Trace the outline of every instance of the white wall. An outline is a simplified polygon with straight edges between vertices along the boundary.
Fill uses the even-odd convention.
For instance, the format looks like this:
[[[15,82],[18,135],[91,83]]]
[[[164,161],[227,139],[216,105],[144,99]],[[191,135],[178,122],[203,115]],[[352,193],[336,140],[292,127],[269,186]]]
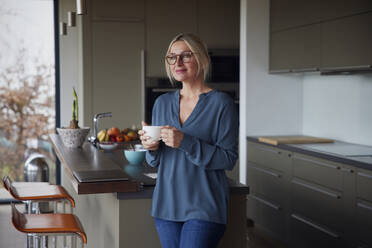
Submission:
[[[241,86],[240,105],[240,181],[246,183],[246,136],[265,135],[274,135],[297,134],[301,133],[302,127],[302,76],[291,74],[272,75],[268,74],[269,62],[269,0],[241,0],[241,78],[240,82]]]
[[[372,74],[341,76],[322,76],[314,74],[304,76],[303,101],[303,133],[309,135],[331,138],[348,142],[368,145],[372,145]]]
[[[80,87],[78,87],[78,78],[79,74],[78,69],[79,54],[78,43],[78,27],[68,27],[68,35],[64,36],[60,36],[60,68],[61,72],[60,79],[60,100],[61,122],[61,126],[68,126],[70,121],[72,118],[72,112],[73,92],[72,88],[75,87],[79,97],[81,96]],[[75,9],[75,1],[71,0],[64,0],[62,4],[61,0],[59,5],[60,9],[59,16],[60,14],[60,21],[67,22],[67,12]],[[80,107],[79,109],[79,115],[83,115]],[[79,100],[79,104],[83,102]]]

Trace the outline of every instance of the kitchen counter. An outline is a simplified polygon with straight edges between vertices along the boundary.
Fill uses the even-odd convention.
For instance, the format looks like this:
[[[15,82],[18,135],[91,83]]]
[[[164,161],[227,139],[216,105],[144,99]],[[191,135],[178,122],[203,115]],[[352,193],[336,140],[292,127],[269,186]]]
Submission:
[[[67,175],[71,181],[77,194],[115,193],[118,199],[143,198],[151,198],[153,190],[156,180],[146,175],[148,173],[156,173],[157,169],[149,166],[145,162],[141,165],[131,165],[125,158],[122,149],[107,151],[98,149],[91,144],[87,142],[80,148],[75,149],[67,148],[63,145],[59,135],[51,133],[50,137],[53,147],[64,168]],[[74,177],[74,173],[80,171],[103,171],[116,170],[121,168],[127,176],[128,180],[116,181],[86,182],[80,182]],[[231,179],[228,179],[231,194],[241,194],[245,195],[249,193],[248,187]]]
[[[275,147],[286,150],[304,154],[316,157],[321,158],[340,163],[346,164],[360,168],[370,170],[372,170],[372,147],[368,146],[344,142],[340,141],[336,141],[332,143],[302,144],[280,144],[276,145],[276,146],[264,143],[258,141],[258,136],[248,136],[247,139],[249,141]]]
[[[85,143],[82,148],[73,149],[64,147],[61,140],[57,134],[51,134],[50,139],[54,149],[62,165],[62,184],[75,200],[76,206],[74,213],[80,218],[88,237],[88,247],[106,248],[133,247],[139,248],[144,247],[160,248],[160,243],[154,226],[153,219],[150,215],[152,193],[154,189],[155,180],[145,175],[145,173],[156,173],[157,169],[149,166],[145,163],[141,166],[129,164],[125,158],[122,150],[106,151],[95,148],[91,143]],[[229,178],[230,194],[229,222],[224,236],[218,248],[228,247],[235,248],[246,247],[246,196],[249,192],[249,188]],[[127,180],[117,181],[89,182],[79,182],[73,174],[80,171],[110,171],[119,169],[123,171]]]

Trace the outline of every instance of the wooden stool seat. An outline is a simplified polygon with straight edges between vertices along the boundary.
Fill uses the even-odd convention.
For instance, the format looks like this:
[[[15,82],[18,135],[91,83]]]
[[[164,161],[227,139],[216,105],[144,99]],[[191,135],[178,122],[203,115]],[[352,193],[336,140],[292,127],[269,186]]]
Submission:
[[[12,202],[12,223],[17,230],[24,233],[33,234],[43,235],[50,234],[75,234],[79,236],[84,244],[88,243],[87,242],[87,237],[85,232],[78,218],[73,214],[57,213],[59,214],[23,214],[17,210]]]
[[[2,180],[3,185],[15,199],[22,201],[46,201],[65,200],[70,201],[71,207],[75,207],[75,203],[73,198],[69,195],[63,187],[58,185],[52,185],[47,183],[31,182],[17,183],[13,183],[8,176],[4,176]]]

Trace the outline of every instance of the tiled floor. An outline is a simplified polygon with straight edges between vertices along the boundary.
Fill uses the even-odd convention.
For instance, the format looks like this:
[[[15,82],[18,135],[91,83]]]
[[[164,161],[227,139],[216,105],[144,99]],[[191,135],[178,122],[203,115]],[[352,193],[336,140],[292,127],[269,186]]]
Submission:
[[[11,212],[9,204],[2,204],[0,207],[0,248],[26,248],[26,236],[19,232],[15,230],[10,221]],[[247,236],[248,244],[247,248],[281,248],[284,247],[272,241],[260,233],[257,232],[254,227],[249,227]],[[18,210],[22,210],[22,205],[17,205]]]

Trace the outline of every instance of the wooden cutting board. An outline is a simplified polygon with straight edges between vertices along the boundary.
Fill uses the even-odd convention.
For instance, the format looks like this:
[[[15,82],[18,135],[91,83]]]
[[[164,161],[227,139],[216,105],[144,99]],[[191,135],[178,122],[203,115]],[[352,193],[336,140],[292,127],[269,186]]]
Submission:
[[[258,138],[259,142],[261,142],[273,145],[284,144],[299,144],[318,143],[330,143],[335,142],[331,139],[314,137],[310,136],[299,136],[293,135],[295,136],[263,136]]]

